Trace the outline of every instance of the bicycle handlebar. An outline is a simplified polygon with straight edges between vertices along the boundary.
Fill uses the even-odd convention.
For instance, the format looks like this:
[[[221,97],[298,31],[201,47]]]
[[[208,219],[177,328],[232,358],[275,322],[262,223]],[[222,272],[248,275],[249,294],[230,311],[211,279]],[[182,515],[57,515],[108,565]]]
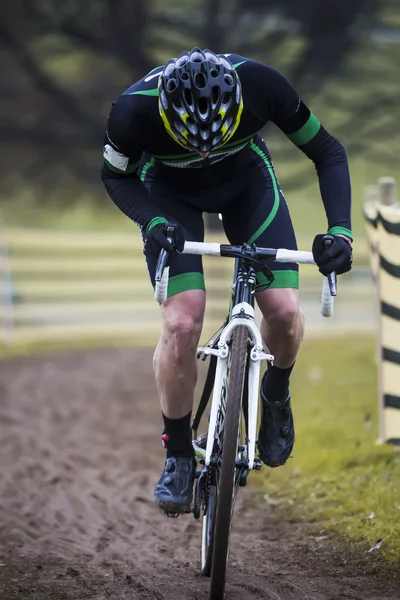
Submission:
[[[299,264],[315,264],[312,252],[281,249],[275,249],[252,247],[253,256],[260,260],[271,260],[277,262],[295,262]],[[215,243],[193,242],[185,242],[182,254],[190,254],[214,256],[247,257],[242,253],[242,246],[234,246]],[[162,251],[158,260],[156,274],[155,299],[161,304],[166,300],[167,296],[169,267],[165,267],[168,257],[168,253]],[[333,308],[334,296],[336,296],[336,274],[332,273],[328,277],[324,277],[322,289],[320,313],[325,317],[332,316]]]

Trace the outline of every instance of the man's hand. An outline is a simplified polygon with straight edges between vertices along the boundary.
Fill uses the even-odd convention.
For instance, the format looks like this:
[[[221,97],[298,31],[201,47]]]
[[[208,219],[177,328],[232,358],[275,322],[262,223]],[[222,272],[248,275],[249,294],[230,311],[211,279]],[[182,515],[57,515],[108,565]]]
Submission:
[[[334,235],[335,241],[326,249],[323,239],[325,234],[319,234],[315,236],[312,248],[314,259],[319,268],[319,270],[324,276],[334,271],[338,274],[342,274],[351,270],[352,266],[352,254],[351,239],[340,234]]]
[[[180,252],[183,250],[185,241],[184,233],[182,228],[179,224],[171,222],[161,222],[163,223],[158,223],[151,227],[144,235],[145,239],[144,250],[144,254],[157,260],[161,249],[164,249],[169,252],[175,250]],[[167,227],[170,226],[174,227],[174,238],[172,244],[167,238]]]

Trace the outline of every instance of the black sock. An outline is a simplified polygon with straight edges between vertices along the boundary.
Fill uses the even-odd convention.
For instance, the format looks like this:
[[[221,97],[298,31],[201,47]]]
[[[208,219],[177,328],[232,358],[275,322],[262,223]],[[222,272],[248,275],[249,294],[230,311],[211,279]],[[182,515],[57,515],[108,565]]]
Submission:
[[[292,366],[284,369],[269,365],[267,371],[263,377],[262,386],[264,393],[268,401],[281,403],[286,400],[289,388],[289,380],[294,364]]]
[[[172,456],[177,457],[189,457],[194,456],[194,450],[192,445],[191,418],[191,411],[185,416],[178,419],[170,419],[163,414],[164,426],[164,433],[168,436],[167,449],[167,458]]]

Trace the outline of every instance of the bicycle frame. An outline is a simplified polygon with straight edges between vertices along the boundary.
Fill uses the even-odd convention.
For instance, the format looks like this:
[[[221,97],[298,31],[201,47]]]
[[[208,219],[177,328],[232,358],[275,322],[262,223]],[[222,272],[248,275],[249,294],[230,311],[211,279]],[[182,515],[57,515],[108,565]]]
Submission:
[[[246,469],[255,469],[255,460],[256,424],[258,408],[258,386],[261,360],[273,361],[273,356],[265,352],[262,339],[254,320],[254,295],[256,287],[255,263],[264,272],[269,280],[268,270],[262,262],[270,260],[278,262],[297,262],[301,264],[315,264],[312,253],[296,250],[261,248],[251,245],[234,246],[214,243],[186,242],[182,253],[231,257],[235,257],[234,292],[234,300],[228,321],[223,327],[216,340],[211,341],[207,346],[198,349],[198,356],[214,355],[217,359],[214,381],[214,386],[207,440],[206,453],[194,443],[195,451],[208,468],[213,462],[214,439],[221,440],[226,409],[226,394],[228,389],[230,362],[230,338],[235,327],[243,325],[248,329],[251,346],[249,365],[247,398],[248,402],[247,442]],[[157,263],[156,274],[155,299],[161,303],[167,298],[168,280],[168,253],[162,250]],[[321,314],[326,317],[332,315],[333,299],[336,294],[336,274],[332,273],[323,279],[321,302]],[[192,429],[196,432],[200,420],[208,403],[208,397],[202,398],[201,403],[193,422]],[[334,240],[333,236],[326,234],[325,244],[329,246]],[[172,240],[174,228],[170,226],[167,231],[169,240]]]
[[[220,333],[217,349],[209,346],[199,348],[198,352],[204,356],[209,355],[217,355],[217,363],[211,408],[205,457],[205,463],[207,467],[212,465],[214,441],[222,433],[226,407],[226,397],[229,381],[230,359],[231,355],[230,340],[234,329],[240,325],[244,325],[248,330],[251,346],[248,379],[248,405],[246,430],[247,434],[247,463],[246,467],[249,471],[254,468],[258,406],[260,367],[261,360],[267,360],[273,362],[274,358],[271,354],[264,352],[264,347],[261,335],[255,323],[254,316],[254,294],[256,281],[254,269],[242,264],[236,259],[234,284],[236,292],[229,320]]]
[[[196,520],[203,514],[201,554],[201,573],[211,577],[210,598],[223,598],[231,523],[238,488],[246,485],[248,471],[261,469],[261,460],[255,457],[259,391],[260,364],[263,359],[273,362],[274,358],[264,346],[262,338],[254,319],[254,297],[256,290],[256,269],[263,272],[270,284],[273,280],[273,275],[266,265],[266,261],[314,264],[313,253],[283,249],[258,248],[255,244],[238,246],[212,243],[186,242],[182,253],[217,256],[235,257],[235,265],[233,290],[234,294],[228,318],[214,339],[209,341],[207,345],[198,349],[198,358],[210,356],[210,365],[203,391],[192,425],[195,438],[192,443],[197,457],[202,467],[196,474],[197,479],[194,496],[193,513]],[[161,305],[168,297],[168,255],[162,250],[157,265],[155,279],[155,298]],[[333,298],[336,294],[336,273],[324,279],[321,300],[321,314],[328,317],[332,314]],[[197,437],[197,430],[210,398],[213,389],[207,434]],[[169,226],[166,230],[172,240],[174,227]],[[335,238],[326,235],[326,244],[330,245]],[[244,417],[245,429],[240,419],[240,409]],[[231,373],[232,364],[238,369],[237,373]],[[233,355],[232,348],[238,353]],[[231,406],[227,406],[228,397]]]

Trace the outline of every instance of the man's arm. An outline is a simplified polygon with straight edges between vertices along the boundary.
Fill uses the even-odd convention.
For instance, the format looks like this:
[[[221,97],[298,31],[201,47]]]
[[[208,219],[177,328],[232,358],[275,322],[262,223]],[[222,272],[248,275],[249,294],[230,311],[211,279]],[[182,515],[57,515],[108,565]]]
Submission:
[[[341,143],[326,130],[299,97],[293,88],[282,75],[277,74],[280,79],[280,93],[276,101],[275,114],[273,121],[301,151],[314,162],[318,176],[321,195],[328,221],[328,232],[333,234],[341,235],[352,241],[351,222],[351,188],[348,164],[346,153]]]
[[[138,167],[142,152],[140,122],[135,123],[135,115],[130,104],[132,98],[121,96],[113,106],[108,118],[104,149],[104,163],[101,170],[101,177],[108,193],[119,209],[142,228],[146,228],[153,219],[161,216],[160,211],[152,206],[148,193],[138,175]]]
[[[345,151],[340,142],[327,132],[316,117],[310,111],[284,76],[275,70],[260,63],[249,61],[246,77],[252,81],[254,89],[258,89],[258,111],[260,118],[273,121],[285,134],[288,138],[314,162],[317,172],[321,194],[328,221],[328,231],[333,234],[342,235],[351,240],[351,186],[347,159]]]
[[[278,118],[275,122],[291,141],[314,162],[318,176],[321,195],[324,205],[328,221],[328,232],[333,234],[342,235],[352,241],[351,222],[351,188],[348,164],[346,153],[342,145],[336,138],[329,134],[301,100],[297,99],[296,109],[290,115]]]

